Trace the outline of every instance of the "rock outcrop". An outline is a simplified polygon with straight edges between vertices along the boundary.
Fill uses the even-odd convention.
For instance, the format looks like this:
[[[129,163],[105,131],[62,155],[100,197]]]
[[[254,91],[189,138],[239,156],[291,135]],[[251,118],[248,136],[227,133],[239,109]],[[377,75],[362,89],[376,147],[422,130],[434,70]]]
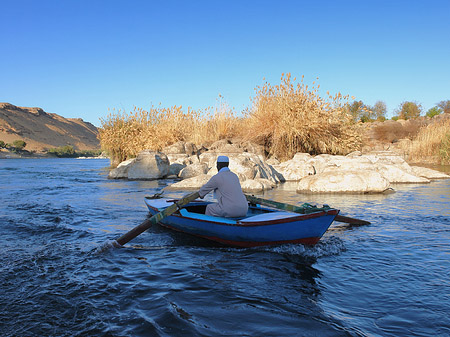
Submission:
[[[278,164],[272,166],[279,174],[280,179],[283,181],[297,181],[307,176],[316,174],[316,170],[312,162],[311,163],[312,157],[309,153],[296,153],[294,158],[288,161]]]
[[[151,180],[160,179],[166,177],[169,171],[169,161],[166,155],[160,152],[150,151],[142,151],[136,158],[123,162],[110,172],[108,177],[113,179],[124,178],[131,180]]]
[[[216,162],[218,155],[227,155],[230,160],[230,169],[238,176],[244,191],[251,192],[256,192],[274,188],[283,181],[298,181],[297,192],[302,193],[381,193],[392,190],[392,184],[401,183],[429,183],[430,179],[449,178],[446,174],[433,170],[409,165],[403,158],[389,151],[382,151],[363,154],[359,152],[354,152],[346,156],[329,155],[325,154],[314,156],[304,153],[297,153],[292,160],[281,163],[272,159],[266,161],[262,155],[244,151],[242,146],[235,145],[228,141],[221,141],[212,144],[208,152],[203,146],[201,152],[192,144],[177,143],[170,147],[166,148],[167,154],[149,151],[145,151],[139,154],[137,158],[122,163],[110,173],[109,178],[148,179],[157,179],[169,176],[180,180],[167,188],[172,189],[198,189],[217,173]],[[246,148],[252,148],[248,143]]]
[[[221,152],[221,154],[227,155],[230,160],[229,169],[238,176],[244,191],[261,191],[274,188],[280,181],[276,172],[271,166],[265,163],[261,157],[255,154],[246,152],[236,153],[225,153]],[[170,189],[188,189],[199,188],[210,179],[213,175],[217,173],[216,163],[217,157],[217,153],[213,152],[207,152],[200,155],[200,164],[193,164],[188,166],[181,171],[179,175],[180,178],[187,178],[170,186]],[[186,170],[191,174],[184,175]],[[207,167],[207,175],[203,170]],[[198,175],[193,175],[194,171]]]
[[[445,179],[450,178],[450,176],[444,173],[431,169],[424,167],[415,166],[411,166],[412,172],[413,170],[414,175],[424,178],[432,180],[433,179]]]
[[[390,190],[390,182],[378,172],[374,170],[345,170],[347,171],[338,170],[336,171],[328,171],[315,175],[311,175],[301,179],[297,187],[297,192],[300,193],[382,193]]]
[[[110,171],[108,177],[110,179],[127,179],[128,177],[128,171],[131,166],[136,160],[136,158],[133,158],[122,162],[115,168]]]

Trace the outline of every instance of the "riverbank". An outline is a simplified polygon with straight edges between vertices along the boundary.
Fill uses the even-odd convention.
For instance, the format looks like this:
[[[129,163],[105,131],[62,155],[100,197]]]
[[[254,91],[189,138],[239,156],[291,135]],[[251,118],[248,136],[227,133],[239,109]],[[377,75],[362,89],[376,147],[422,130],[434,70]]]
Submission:
[[[26,151],[21,151],[23,152],[18,153],[4,149],[0,149],[0,159],[18,159],[25,158],[29,159],[46,158],[52,158],[48,155],[43,153],[34,153]]]
[[[296,153],[292,159],[282,162],[274,158],[266,159],[260,146],[246,142],[233,143],[229,141],[219,141],[214,143],[208,148],[203,147],[199,150],[193,143],[179,142],[166,148],[162,152],[146,151],[139,153],[137,157],[123,162],[109,172],[108,178],[113,179],[143,180],[174,179],[174,183],[166,188],[173,190],[193,190],[198,189],[206,183],[217,171],[215,163],[218,155],[227,155],[230,159],[230,168],[238,177],[245,192],[261,192],[276,188],[280,183],[294,181],[298,184],[297,193],[357,193],[364,194],[393,192],[395,184],[402,183],[419,184],[428,183],[435,179],[449,179],[450,175],[434,170],[420,166],[412,166],[407,163],[404,158],[394,151],[374,151],[366,153],[355,151],[345,156],[324,154],[313,156],[307,153]]]
[[[65,156],[59,157],[55,154],[44,152],[34,152],[24,151],[16,152],[10,151],[6,149],[0,149],[0,159],[33,159],[56,158],[88,158],[92,159],[96,158],[101,159],[108,159],[108,157],[103,154],[99,156],[92,156],[86,153],[82,153],[78,154],[76,153],[72,156]]]

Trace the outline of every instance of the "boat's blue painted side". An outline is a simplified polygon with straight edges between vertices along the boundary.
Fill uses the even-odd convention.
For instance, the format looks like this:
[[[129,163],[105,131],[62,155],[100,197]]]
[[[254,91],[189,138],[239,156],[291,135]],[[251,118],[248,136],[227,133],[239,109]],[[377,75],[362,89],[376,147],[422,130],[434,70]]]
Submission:
[[[229,245],[247,247],[288,243],[296,243],[313,244],[317,243],[333,221],[339,210],[333,209],[307,214],[301,214],[260,207],[251,206],[247,217],[240,219],[234,219],[209,216],[189,211],[189,204],[187,209],[183,209],[161,221],[161,225],[183,232],[202,237]],[[164,201],[153,202],[147,198],[145,201],[152,216],[164,208]],[[206,205],[208,202],[196,202],[191,205]]]

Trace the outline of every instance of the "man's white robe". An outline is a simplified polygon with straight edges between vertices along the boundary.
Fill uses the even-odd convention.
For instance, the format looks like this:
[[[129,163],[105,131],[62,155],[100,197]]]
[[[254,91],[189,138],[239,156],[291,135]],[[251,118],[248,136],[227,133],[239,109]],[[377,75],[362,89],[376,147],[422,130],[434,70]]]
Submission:
[[[218,202],[216,203],[209,204],[206,209],[206,215],[225,217],[241,217],[247,215],[248,204],[244,194],[243,194],[239,180],[236,174],[230,171],[228,167],[224,167],[205,184],[199,189],[199,195],[202,199],[209,191],[214,191]]]

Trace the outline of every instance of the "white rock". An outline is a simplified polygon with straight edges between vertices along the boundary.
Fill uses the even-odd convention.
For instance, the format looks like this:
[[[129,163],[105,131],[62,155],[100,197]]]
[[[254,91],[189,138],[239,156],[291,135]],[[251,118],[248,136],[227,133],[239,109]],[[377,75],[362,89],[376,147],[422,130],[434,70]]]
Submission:
[[[170,163],[171,164],[175,163],[186,164],[186,163],[188,160],[189,156],[186,154],[176,154],[170,153],[166,155]]]
[[[194,164],[187,166],[180,171],[178,175],[181,179],[186,179],[194,177],[200,175],[205,174],[208,172],[208,168],[206,164],[204,163],[196,163],[198,164]]]
[[[207,163],[210,168],[208,174],[213,175],[217,172],[216,165],[217,155],[226,155],[229,157],[230,161],[229,167],[231,171],[238,175],[242,182],[249,179],[256,179],[260,178],[269,180],[276,184],[280,182],[277,172],[269,165],[264,162],[261,156],[251,153],[246,152],[242,153],[228,153],[224,154],[212,153],[204,153],[200,155],[200,162]]]
[[[173,176],[178,177],[179,174],[181,170],[182,170],[187,166],[184,164],[175,162],[175,163],[170,164],[169,169],[167,176]]]
[[[350,171],[364,171],[373,170],[377,171],[391,183],[428,183],[429,180],[420,177],[403,170],[403,166],[399,167],[394,165],[379,163],[372,164],[358,161],[352,161],[348,162],[344,162],[336,163],[332,166],[327,166],[322,169],[322,173],[327,172],[332,172],[341,171],[345,172]]]
[[[406,162],[404,158],[392,152],[388,151],[377,151],[379,152],[374,152],[363,155],[360,157],[369,159],[372,163],[377,164],[383,164],[392,165],[396,166],[409,173],[412,174],[412,170],[408,163]]]
[[[285,181],[297,181],[306,176],[315,174],[316,173],[315,169],[313,165],[310,161],[312,157],[307,153],[297,153],[291,160],[272,166],[280,175],[280,180]]]
[[[380,163],[377,163],[376,170],[386,178],[392,183],[429,183],[431,180],[411,174],[404,170],[403,167],[404,166],[400,167],[392,165]]]
[[[411,166],[412,170],[416,176],[422,177],[428,179],[446,179],[450,178],[450,175],[448,175],[442,172],[428,168],[416,166]]]
[[[160,152],[150,151],[141,151],[138,155],[135,161],[133,162],[128,170],[128,179],[133,180],[148,180],[159,179],[164,177],[168,174],[169,170],[169,161],[166,155]]]
[[[186,161],[186,164],[196,164],[200,163],[199,157],[197,155],[193,155],[189,157],[188,157]]]
[[[277,165],[281,164],[280,163],[280,161],[274,157],[272,157],[267,160],[266,161],[267,164],[272,166]]]
[[[243,153],[238,155],[231,157],[230,160],[230,168],[233,172],[237,173],[239,172],[245,175],[250,179],[266,179],[277,185],[280,181],[276,172],[272,167],[264,162],[262,157],[258,155],[250,153]]]
[[[297,188],[297,193],[381,193],[390,188],[389,181],[378,172],[373,170],[357,171],[344,171],[338,170],[334,172],[330,171],[305,177],[299,181]]]
[[[190,142],[186,142],[180,141],[176,143],[175,143],[164,148],[162,151],[163,152],[167,154],[184,154],[191,155],[197,153],[197,149],[196,145]]]
[[[242,190],[245,192],[260,192],[271,189],[277,186],[276,185],[276,184],[266,179],[257,179],[253,180],[248,180],[244,181],[241,185]]]
[[[109,172],[108,177],[110,179],[124,179],[128,178],[128,171],[131,165],[135,162],[136,158],[132,158],[132,159],[127,160],[120,163],[117,167],[113,169]]]
[[[198,189],[208,182],[211,177],[212,176],[205,174],[201,174],[203,175],[196,176],[191,178],[185,179],[179,182],[173,184],[167,187],[165,189],[172,190],[195,189]]]

